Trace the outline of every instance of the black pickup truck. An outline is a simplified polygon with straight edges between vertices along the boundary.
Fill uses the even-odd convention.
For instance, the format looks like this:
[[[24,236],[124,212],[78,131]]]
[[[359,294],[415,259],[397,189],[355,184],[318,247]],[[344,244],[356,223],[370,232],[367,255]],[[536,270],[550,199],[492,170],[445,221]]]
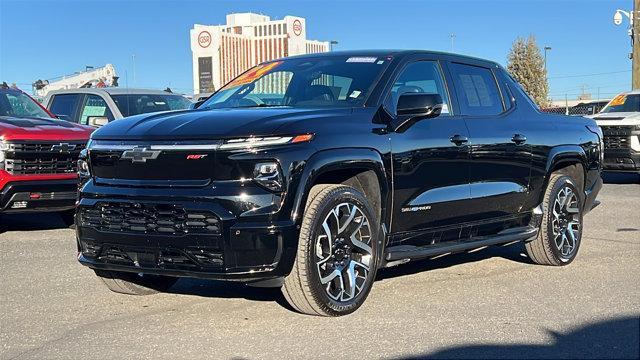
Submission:
[[[191,110],[134,116],[107,124],[94,133],[79,162],[80,190],[76,216],[78,260],[92,269],[114,292],[144,294],[168,290],[180,276],[238,281],[259,286],[279,286],[292,306],[302,313],[335,317],[355,311],[367,299],[378,269],[420,259],[497,244],[522,242],[533,263],[557,266],[569,264],[575,258],[581,242],[583,216],[597,204],[595,199],[601,187],[602,134],[592,119],[543,114],[505,70],[494,62],[459,55],[422,51],[354,51],[300,56],[268,62],[250,69]]]

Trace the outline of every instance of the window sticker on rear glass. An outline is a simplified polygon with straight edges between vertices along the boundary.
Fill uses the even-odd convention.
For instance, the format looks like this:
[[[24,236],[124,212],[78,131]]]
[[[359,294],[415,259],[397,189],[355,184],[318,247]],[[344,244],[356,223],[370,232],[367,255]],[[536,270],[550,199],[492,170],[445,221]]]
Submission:
[[[612,102],[608,105],[612,106],[616,106],[623,105],[626,101],[626,95],[622,94],[617,96],[611,101]]]
[[[229,83],[223,88],[226,89],[238,86],[247,84],[257,80],[275,68],[283,62],[281,61],[277,61],[266,64],[259,65],[249,70],[245,73]]]
[[[346,60],[347,63],[375,63],[377,59],[376,57],[351,57]]]

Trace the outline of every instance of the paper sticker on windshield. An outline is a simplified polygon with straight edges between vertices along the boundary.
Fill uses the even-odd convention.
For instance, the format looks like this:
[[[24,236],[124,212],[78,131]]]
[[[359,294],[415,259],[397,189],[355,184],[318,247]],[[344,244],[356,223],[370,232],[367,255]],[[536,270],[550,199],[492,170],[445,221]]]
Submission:
[[[351,57],[346,60],[347,63],[375,63],[377,59],[376,57]]]
[[[356,98],[360,96],[361,92],[362,91],[356,90],[355,90],[348,96],[351,98]]]
[[[253,82],[265,75],[278,66],[282,63],[282,61],[279,61],[266,64],[259,65],[249,70],[237,78],[226,85],[225,85],[223,89],[226,89],[243,85]]]
[[[622,94],[617,96],[610,102],[609,106],[617,106],[622,105],[625,103],[626,99],[626,95]]]

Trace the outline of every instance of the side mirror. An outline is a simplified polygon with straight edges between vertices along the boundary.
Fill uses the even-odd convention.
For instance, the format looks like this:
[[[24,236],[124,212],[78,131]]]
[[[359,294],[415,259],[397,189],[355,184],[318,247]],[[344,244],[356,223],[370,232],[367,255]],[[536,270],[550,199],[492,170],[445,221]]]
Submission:
[[[89,126],[98,127],[105,125],[109,122],[107,117],[94,116],[90,116],[87,118],[87,122]]]
[[[207,99],[203,99],[195,102],[191,104],[189,108],[192,109],[196,109],[203,104],[206,100]]]
[[[406,93],[399,96],[397,107],[398,120],[399,124],[395,126],[395,132],[403,132],[418,121],[425,119],[434,118],[440,115],[444,105],[442,97],[438,94],[416,93]]]

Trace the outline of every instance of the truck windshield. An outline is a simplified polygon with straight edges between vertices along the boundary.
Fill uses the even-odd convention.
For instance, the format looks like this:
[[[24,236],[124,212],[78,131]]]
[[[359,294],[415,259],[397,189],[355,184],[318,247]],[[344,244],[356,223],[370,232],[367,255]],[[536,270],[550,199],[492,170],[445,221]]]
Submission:
[[[606,113],[629,112],[640,112],[640,94],[636,94],[630,95],[622,94],[617,96],[612,100],[607,105],[600,113]]]
[[[362,106],[390,59],[386,57],[366,56],[324,56],[316,57],[285,59],[261,64],[252,68],[224,86],[198,108],[202,109],[281,106],[294,107],[345,107]]]
[[[163,94],[123,94],[121,95],[111,95],[119,110],[124,117],[154,112],[178,110],[188,109],[192,103],[187,99],[181,95]]]
[[[0,90],[0,116],[7,116],[21,118],[51,118],[51,116],[31,98],[22,92],[17,90]]]

